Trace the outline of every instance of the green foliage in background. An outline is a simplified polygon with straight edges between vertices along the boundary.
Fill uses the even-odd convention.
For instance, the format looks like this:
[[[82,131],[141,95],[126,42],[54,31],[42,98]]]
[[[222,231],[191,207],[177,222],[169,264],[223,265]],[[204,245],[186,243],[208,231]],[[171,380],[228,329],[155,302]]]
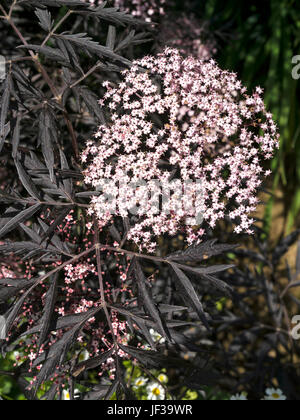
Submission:
[[[8,353],[5,358],[5,359],[0,356],[0,397],[4,400],[23,400],[26,398],[20,392],[19,388],[16,382],[13,377],[9,374],[14,368],[14,364],[16,361],[13,353]],[[9,372],[6,375],[5,372]]]

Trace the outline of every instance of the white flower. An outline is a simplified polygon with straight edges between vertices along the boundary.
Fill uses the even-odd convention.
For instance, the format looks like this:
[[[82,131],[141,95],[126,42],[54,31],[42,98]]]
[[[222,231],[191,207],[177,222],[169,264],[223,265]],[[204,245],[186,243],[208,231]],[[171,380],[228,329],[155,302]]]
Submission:
[[[13,352],[13,357],[15,361],[17,366],[19,366],[23,363],[22,358],[22,356],[20,352],[16,351]]]
[[[35,353],[31,351],[31,352],[28,357],[29,357],[30,361],[34,361],[35,360],[37,356],[36,353]]]
[[[68,390],[63,390],[62,395],[62,400],[70,401],[71,399],[70,391]],[[75,400],[77,395],[78,396],[80,393],[81,392],[77,389],[76,388],[74,392],[74,396]]]
[[[283,401],[288,399],[287,398],[280,389],[275,389],[271,388],[266,390],[266,395],[264,400],[275,401],[275,400],[279,400]]]
[[[164,344],[166,340],[156,331],[154,329],[150,329],[150,331],[149,331],[154,342],[159,342],[160,344]]]
[[[164,389],[160,384],[152,382],[147,387],[148,396],[147,394],[148,400],[164,400],[165,398],[165,393]]]
[[[137,389],[141,387],[145,386],[148,381],[148,379],[143,377],[140,377],[136,379],[133,387],[135,389]]]
[[[165,374],[161,373],[158,377],[158,379],[161,383],[166,384],[168,382],[168,378]]]
[[[247,401],[247,394],[243,393],[242,394],[238,394],[234,396],[232,396],[230,400],[233,401]]]
[[[71,399],[70,391],[68,390],[63,390],[62,396],[62,400],[65,400],[70,401]]]
[[[88,360],[90,357],[89,352],[87,350],[83,350],[83,351],[77,353],[78,356],[79,354],[78,360],[79,362],[83,362]]]

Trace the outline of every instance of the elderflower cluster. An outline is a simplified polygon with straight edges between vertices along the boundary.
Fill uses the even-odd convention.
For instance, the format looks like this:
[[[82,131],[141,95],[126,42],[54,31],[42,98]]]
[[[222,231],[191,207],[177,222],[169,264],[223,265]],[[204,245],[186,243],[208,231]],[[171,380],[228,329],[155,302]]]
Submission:
[[[171,195],[166,209],[158,212],[151,201],[145,198],[145,187],[137,188],[135,198],[140,205],[127,238],[151,252],[155,249],[157,237],[165,234],[174,235],[180,232],[185,234],[189,245],[197,242],[205,232],[205,226],[215,227],[217,222],[227,217],[236,225],[235,232],[252,234],[253,219],[250,215],[255,211],[258,203],[257,192],[265,176],[270,175],[263,168],[264,160],[272,158],[274,150],[279,146],[277,128],[270,113],[266,112],[261,88],[257,88],[253,94],[249,94],[235,74],[221,70],[214,60],[205,62],[192,57],[185,58],[176,50],[167,48],[163,53],[136,61],[130,69],[123,72],[123,79],[117,86],[105,81],[106,94],[100,103],[111,113],[110,123],[99,127],[94,141],[89,141],[81,159],[86,164],[85,183],[91,184],[98,193],[93,197],[90,210],[99,220],[100,228],[108,225],[115,215],[123,217],[129,216],[133,193],[128,185],[142,180],[148,183],[148,188],[153,189],[156,181],[163,185],[169,183],[171,179],[181,185],[188,182],[201,185],[201,196],[194,194],[194,203],[188,202],[189,206],[176,202],[176,194]],[[196,207],[196,213],[202,213],[203,222],[201,226],[190,226],[187,222],[191,207]],[[110,202],[103,199],[103,179],[112,198]]]
[[[113,0],[112,2],[113,6],[118,8],[122,11],[129,13],[138,18],[142,18],[149,22],[152,22],[153,18],[164,14],[164,7],[167,0]],[[87,1],[93,5],[99,5],[104,2],[100,0],[82,0]]]

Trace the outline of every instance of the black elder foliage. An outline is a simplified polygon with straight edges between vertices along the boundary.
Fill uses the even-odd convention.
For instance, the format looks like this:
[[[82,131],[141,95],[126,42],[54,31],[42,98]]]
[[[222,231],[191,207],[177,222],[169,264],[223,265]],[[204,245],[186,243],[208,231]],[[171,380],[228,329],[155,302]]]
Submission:
[[[184,333],[192,324],[205,336],[213,327],[212,321],[216,313],[214,302],[222,296],[232,296],[232,289],[228,283],[218,279],[219,273],[232,267],[217,264],[207,267],[207,260],[227,253],[236,247],[229,245],[221,245],[212,240],[180,252],[176,248],[161,256],[140,255],[135,249],[126,246],[126,237],[131,220],[119,220],[105,232],[100,234],[95,222],[93,241],[88,248],[78,252],[78,246],[85,240],[87,220],[85,213],[92,193],[84,187],[80,155],[86,141],[106,118],[97,101],[102,96],[102,81],[117,81],[121,70],[131,65],[133,46],[146,42],[151,38],[148,25],[104,4],[94,9],[77,0],[23,0],[1,3],[0,29],[7,41],[0,46],[0,54],[6,58],[7,72],[0,91],[0,142],[1,162],[7,172],[0,193],[0,244],[1,262],[17,265],[23,275],[16,278],[1,278],[0,283],[1,315],[5,316],[8,339],[1,342],[2,354],[27,344],[33,334],[38,337],[36,345],[39,355],[33,363],[25,362],[12,373],[27,399],[35,399],[41,384],[49,384],[55,375],[63,380],[54,382],[43,398],[51,400],[61,398],[62,384],[67,380],[73,400],[75,384],[82,384],[86,390],[81,399],[109,399],[115,393],[118,399],[135,398],[126,382],[120,350],[147,371],[153,368],[175,368],[185,385],[191,383],[194,387],[212,384],[219,380],[219,375],[207,364],[211,356]],[[98,281],[91,277],[86,280],[90,298],[95,305],[89,311],[59,316],[54,307],[61,297],[64,267],[88,258],[96,264]],[[113,348],[96,357],[80,362],[74,350],[80,334],[91,335],[86,323],[92,318],[105,324],[106,334],[112,334],[112,314],[116,314],[130,325],[132,337],[127,346],[114,339]],[[117,276],[112,273],[116,265],[115,255],[130,261],[128,277],[133,293],[130,299],[124,300],[117,292],[120,286]],[[114,379],[100,378],[98,386],[90,382],[89,370],[101,372],[103,364],[113,357],[116,369]],[[64,240],[60,227],[66,223],[66,217],[72,210],[80,220],[72,244]],[[164,345],[154,343],[149,329],[156,329],[166,341]],[[108,303],[104,290],[106,282],[110,282],[116,290]],[[152,288],[147,278],[157,272],[160,280]],[[33,312],[31,317],[21,316],[28,301]],[[199,355],[192,362],[183,357],[188,350]],[[141,341],[149,344],[151,350],[142,350],[138,345]],[[25,268],[35,267],[33,277],[26,276]],[[36,377],[31,387],[25,378]],[[54,344],[51,340],[58,331],[59,337]],[[114,247],[114,241],[118,241],[119,247]]]
[[[230,280],[232,286],[237,292],[236,299],[233,305],[225,305],[220,312],[221,319],[215,324],[216,330],[216,338],[214,342],[218,349],[215,354],[218,361],[225,369],[228,385],[233,386],[236,391],[242,388],[248,392],[251,399],[259,400],[264,393],[266,387],[272,388],[276,382],[291,400],[299,400],[299,382],[300,372],[298,363],[300,352],[299,340],[291,333],[297,325],[292,319],[299,314],[300,301],[296,292],[299,286],[300,266],[300,253],[299,230],[282,239],[273,246],[266,240],[259,240],[261,233],[258,229],[254,243],[247,249],[238,248],[234,252],[239,261],[239,267],[234,268],[233,274],[225,273],[220,277],[226,282]],[[295,262],[288,262],[287,253],[291,253],[292,247],[297,249]]]

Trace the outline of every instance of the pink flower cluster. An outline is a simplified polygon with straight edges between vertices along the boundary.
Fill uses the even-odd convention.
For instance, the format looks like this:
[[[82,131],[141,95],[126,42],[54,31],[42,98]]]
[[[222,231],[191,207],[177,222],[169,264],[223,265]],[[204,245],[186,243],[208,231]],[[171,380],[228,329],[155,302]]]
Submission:
[[[1,265],[0,268],[0,279],[12,279],[16,278],[16,274],[9,268]]]
[[[109,179],[115,184],[121,181],[154,180],[165,182],[177,172],[181,180],[201,180],[202,190],[202,209],[204,221],[214,229],[217,221],[228,216],[236,224],[235,232],[252,233],[251,227],[254,221],[250,216],[258,204],[257,191],[264,177],[271,172],[263,170],[263,160],[272,158],[274,150],[279,146],[277,128],[270,113],[266,111],[260,87],[251,96],[234,73],[221,70],[214,61],[204,62],[191,57],[183,58],[177,50],[167,48],[161,55],[147,57],[135,62],[132,68],[123,72],[123,79],[117,86],[105,81],[106,93],[101,105],[106,104],[111,113],[111,123],[100,126],[94,140],[87,143],[87,147],[82,156],[82,161],[86,163],[85,182],[92,185],[95,189],[101,185],[103,179]],[[187,215],[182,212],[155,215],[150,212],[137,220],[127,237],[141,246],[153,251],[156,237],[167,233],[173,235],[180,231],[186,234],[189,244],[198,240],[205,231],[200,227],[188,227],[185,222]],[[101,226],[108,224],[113,217],[99,195],[93,198],[90,212],[98,217]],[[121,217],[127,216],[122,212]]]
[[[125,11],[129,13],[138,18],[142,18],[150,22],[154,19],[153,18],[164,14],[164,7],[166,3],[166,0],[112,0],[113,6],[118,8],[122,11]],[[82,0],[87,1],[93,5],[98,5],[104,2],[100,0]]]

